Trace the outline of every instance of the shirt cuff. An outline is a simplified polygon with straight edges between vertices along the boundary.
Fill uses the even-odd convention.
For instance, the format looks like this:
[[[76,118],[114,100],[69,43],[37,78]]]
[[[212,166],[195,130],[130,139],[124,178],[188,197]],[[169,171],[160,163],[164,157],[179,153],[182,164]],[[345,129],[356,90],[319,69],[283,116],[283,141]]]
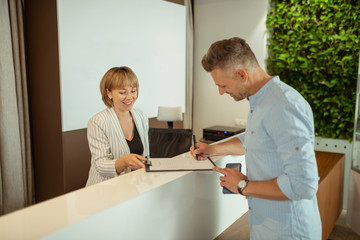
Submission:
[[[277,178],[277,182],[280,189],[283,193],[284,195],[290,199],[295,200],[296,198],[296,196],[293,191],[291,187],[291,185],[289,177],[285,174],[283,175],[282,175]]]

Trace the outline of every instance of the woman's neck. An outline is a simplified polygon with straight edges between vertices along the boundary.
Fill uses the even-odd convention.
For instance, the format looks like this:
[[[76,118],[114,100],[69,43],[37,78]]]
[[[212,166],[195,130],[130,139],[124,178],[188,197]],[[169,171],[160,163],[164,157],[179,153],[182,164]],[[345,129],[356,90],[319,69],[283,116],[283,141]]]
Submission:
[[[114,110],[117,116],[120,121],[125,120],[127,120],[132,119],[131,112],[129,111],[123,111],[119,110],[114,107]]]

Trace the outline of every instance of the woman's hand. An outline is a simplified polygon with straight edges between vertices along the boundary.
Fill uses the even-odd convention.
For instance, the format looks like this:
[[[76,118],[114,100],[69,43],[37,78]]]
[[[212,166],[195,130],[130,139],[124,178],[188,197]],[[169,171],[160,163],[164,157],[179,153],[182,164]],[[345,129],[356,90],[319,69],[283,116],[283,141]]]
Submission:
[[[122,172],[126,167],[128,167],[133,170],[137,170],[138,169],[143,168],[146,166],[140,161],[147,161],[147,158],[137,154],[129,154],[122,157],[118,158],[115,164],[116,170],[118,174]]]
[[[144,157],[140,155],[136,154],[130,154],[125,156],[124,156],[126,160],[125,160],[128,167],[129,167],[133,170],[140,169],[138,168],[143,168],[146,166],[140,161],[146,161],[148,160]]]

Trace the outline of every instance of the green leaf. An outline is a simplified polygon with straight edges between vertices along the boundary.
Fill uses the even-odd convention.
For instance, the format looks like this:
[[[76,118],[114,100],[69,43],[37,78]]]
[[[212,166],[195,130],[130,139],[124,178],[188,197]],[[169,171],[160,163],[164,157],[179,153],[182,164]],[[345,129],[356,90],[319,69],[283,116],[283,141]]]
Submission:
[[[318,136],[348,139],[352,138],[356,93],[356,82],[358,71],[358,61],[360,49],[360,1],[337,0],[320,0],[302,1],[290,0],[286,1],[272,0],[272,8],[267,17],[266,24],[269,35],[267,47],[269,52],[266,62],[269,74],[279,75],[282,80],[295,88],[306,98],[313,110],[314,114],[315,134]]]

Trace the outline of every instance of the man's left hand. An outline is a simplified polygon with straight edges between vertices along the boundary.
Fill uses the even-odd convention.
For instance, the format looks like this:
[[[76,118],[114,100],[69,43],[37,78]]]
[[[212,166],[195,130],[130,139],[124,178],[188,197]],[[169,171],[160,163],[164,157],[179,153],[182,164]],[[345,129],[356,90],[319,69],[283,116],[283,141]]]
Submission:
[[[228,168],[221,168],[214,166],[213,169],[214,170],[224,175],[219,178],[220,180],[220,186],[228,188],[231,191],[235,193],[239,193],[237,187],[237,185],[241,179],[247,179],[245,175],[238,171],[234,169]]]

